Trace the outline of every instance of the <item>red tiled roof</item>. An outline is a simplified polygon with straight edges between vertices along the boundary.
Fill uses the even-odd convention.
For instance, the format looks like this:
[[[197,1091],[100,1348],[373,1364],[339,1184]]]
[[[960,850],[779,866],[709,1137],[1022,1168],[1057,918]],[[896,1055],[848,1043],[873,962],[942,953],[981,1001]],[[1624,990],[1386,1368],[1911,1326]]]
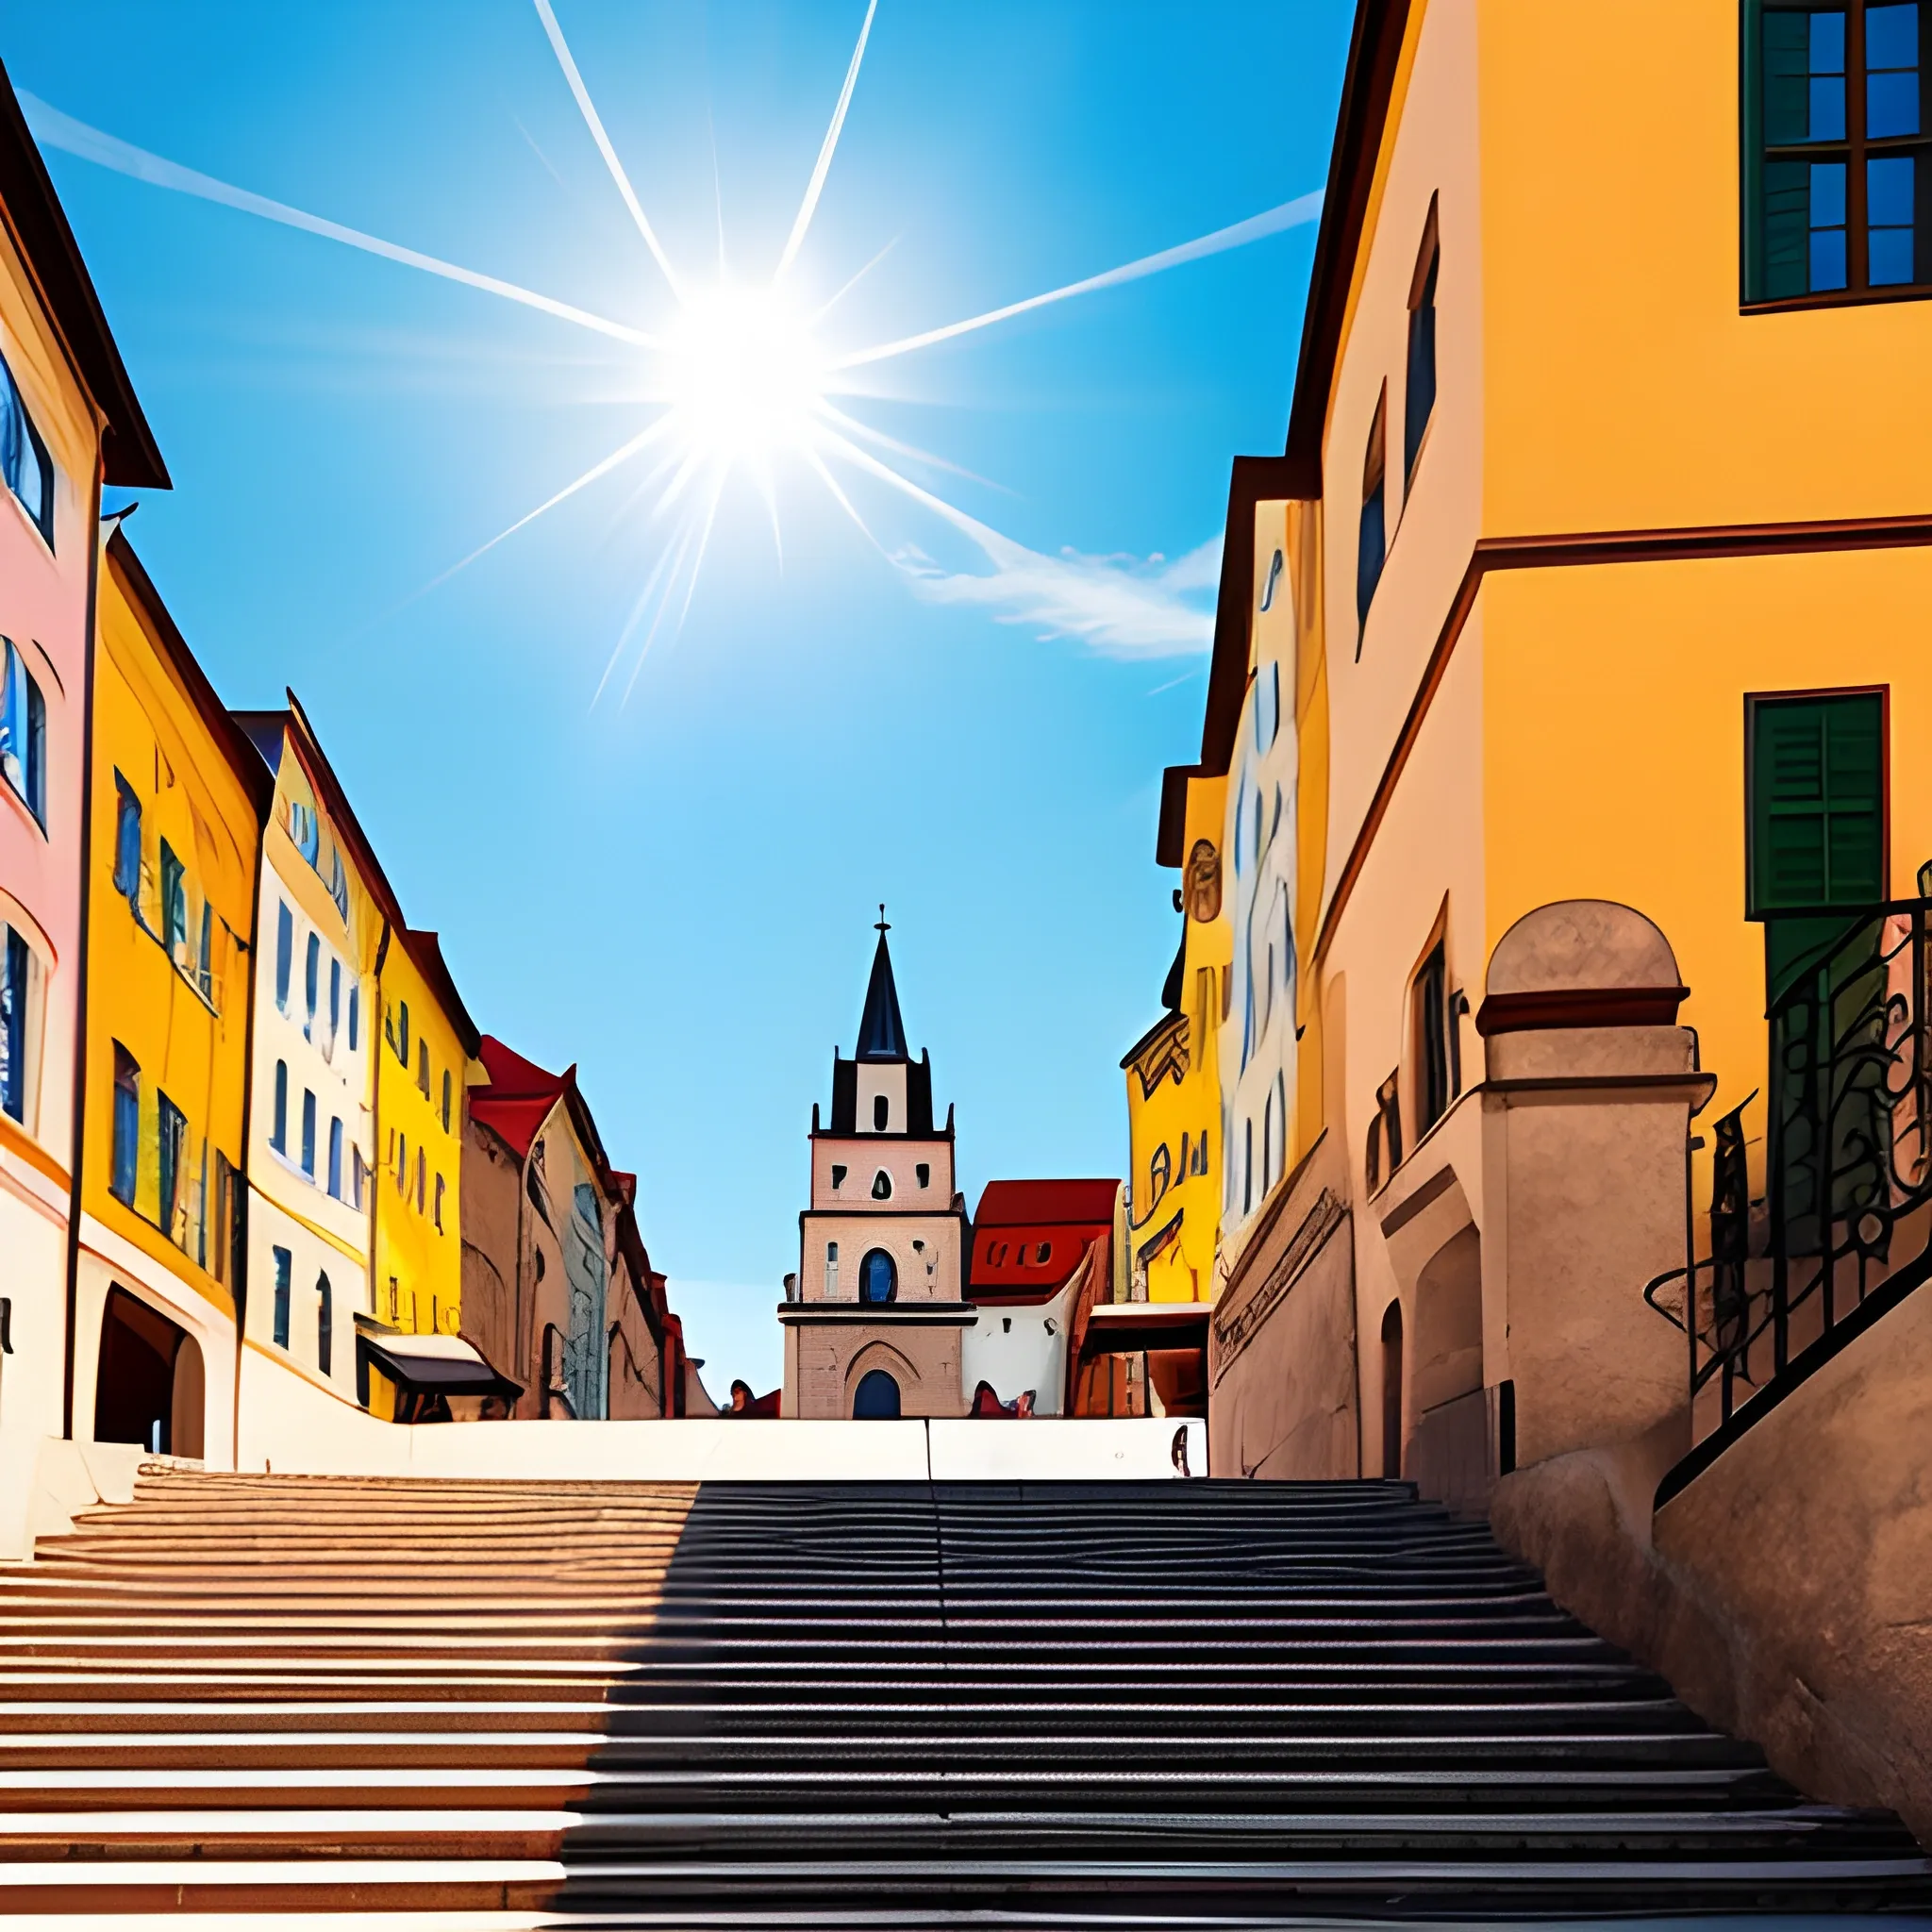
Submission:
[[[520,1158],[527,1157],[532,1142],[555,1106],[575,1082],[575,1065],[561,1074],[553,1074],[523,1058],[495,1037],[483,1034],[477,1054],[491,1076],[490,1086],[471,1091],[470,1115],[500,1135]]]
[[[1120,1183],[1113,1179],[1042,1179],[992,1181],[985,1185],[974,1221],[975,1226],[1051,1225],[1112,1226]]]

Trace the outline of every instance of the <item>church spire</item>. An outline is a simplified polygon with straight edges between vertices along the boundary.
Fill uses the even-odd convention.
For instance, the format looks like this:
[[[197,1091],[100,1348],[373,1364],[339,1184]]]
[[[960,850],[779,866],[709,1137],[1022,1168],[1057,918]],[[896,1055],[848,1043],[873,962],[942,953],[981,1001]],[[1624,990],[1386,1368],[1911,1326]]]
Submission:
[[[875,927],[879,935],[861,1017],[856,1057],[860,1061],[905,1061],[909,1059],[886,936],[890,928],[880,905],[881,917]]]

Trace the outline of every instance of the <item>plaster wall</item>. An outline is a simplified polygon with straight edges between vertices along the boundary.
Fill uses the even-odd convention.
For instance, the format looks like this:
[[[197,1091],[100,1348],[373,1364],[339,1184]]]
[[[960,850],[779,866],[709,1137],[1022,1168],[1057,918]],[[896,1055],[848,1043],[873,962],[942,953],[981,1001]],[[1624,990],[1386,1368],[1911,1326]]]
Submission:
[[[1067,1383],[1067,1352],[1070,1311],[1094,1261],[1091,1251],[1086,1261],[1057,1294],[1041,1303],[980,1304],[978,1321],[962,1331],[961,1380],[964,1398],[970,1402],[981,1380],[991,1386],[1003,1403],[1015,1401],[1024,1391],[1032,1393],[1035,1416],[1051,1417],[1062,1413]]]
[[[862,1210],[874,1205],[873,1188],[879,1171],[888,1174],[892,1193],[875,1206],[904,1211],[923,1208],[941,1213],[950,1208],[955,1191],[954,1142],[944,1138],[898,1139],[865,1134],[848,1137],[821,1134],[811,1141],[811,1202],[813,1208]],[[832,1174],[834,1165],[846,1169],[842,1181],[835,1189]],[[925,1185],[920,1186],[917,1169],[924,1164],[929,1172]]]
[[[897,1274],[897,1301],[902,1304],[928,1301],[958,1302],[963,1279],[960,1218],[951,1213],[811,1211],[801,1217],[800,1298],[807,1303],[830,1300],[855,1304],[858,1299],[859,1265],[865,1254],[877,1247],[891,1257]],[[834,1242],[838,1249],[836,1293],[828,1293],[827,1249]]]
[[[880,1132],[902,1134],[909,1130],[910,1120],[908,1089],[909,1069],[905,1062],[858,1062],[855,1066],[856,1119],[860,1133]],[[887,1114],[883,1128],[874,1128],[875,1101],[881,1097],[887,1101]]]
[[[1492,360],[1483,339],[1491,248],[1486,221],[1478,88],[1478,7],[1461,0],[1415,9],[1392,142],[1383,157],[1329,405],[1324,445],[1323,566],[1329,753],[1324,902],[1333,892],[1483,525],[1486,384]],[[1409,295],[1433,196],[1441,246],[1436,330],[1437,393],[1411,478],[1403,477],[1403,425]],[[1376,403],[1387,385],[1387,559],[1365,625],[1357,623],[1357,561],[1364,459]]]
[[[61,1432],[66,1324],[67,1189],[0,1144],[0,1253],[7,1257],[3,1292],[9,1298],[11,1353],[0,1353],[0,1560],[25,1537],[30,1478],[40,1441]]]
[[[57,1163],[63,1179],[74,1158],[75,1031],[78,1012],[82,786],[85,743],[89,568],[96,539],[98,422],[40,305],[34,282],[0,223],[0,348],[55,466],[53,547],[9,491],[0,486],[0,633],[13,641],[45,702],[45,825],[7,783],[0,779],[0,919],[19,929],[38,958],[44,980],[37,1052],[31,1056],[28,1117],[23,1124],[0,1114],[0,1147],[12,1147],[42,1170]],[[58,1354],[44,1372],[58,1374]]]
[[[961,1324],[958,1322],[902,1321],[799,1323],[791,1324],[795,1342],[796,1376],[786,1385],[796,1416],[819,1420],[850,1418],[858,1382],[874,1369],[891,1374],[899,1387],[902,1416],[958,1418],[963,1412]]]
[[[1895,514],[1924,508],[1920,440],[1901,429],[1932,414],[1922,302],[1883,302],[1779,313],[1740,313],[1739,7],[1631,0],[1609,14],[1540,0],[1484,0],[1482,7],[1430,5],[1426,25],[1465,19],[1479,59],[1467,86],[1483,115],[1484,360],[1489,387],[1487,457],[1481,490],[1490,531],[1510,534]],[[1836,636],[1851,643],[1860,633],[1846,612]]]
[[[291,1213],[273,1198],[257,1191],[252,1204],[248,1231],[249,1287],[245,1309],[246,1343],[302,1377],[333,1382],[346,1399],[354,1399],[357,1385],[355,1316],[364,1309],[365,1266],[307,1218]],[[275,1340],[278,1247],[290,1256],[289,1340],[285,1346]],[[321,1279],[325,1274],[329,1284],[329,1363],[325,1379],[321,1363]]]
[[[518,1320],[522,1191],[522,1164],[500,1136],[465,1113],[462,1149],[460,1331],[495,1368],[526,1390],[517,1413],[531,1414],[530,1371]]]

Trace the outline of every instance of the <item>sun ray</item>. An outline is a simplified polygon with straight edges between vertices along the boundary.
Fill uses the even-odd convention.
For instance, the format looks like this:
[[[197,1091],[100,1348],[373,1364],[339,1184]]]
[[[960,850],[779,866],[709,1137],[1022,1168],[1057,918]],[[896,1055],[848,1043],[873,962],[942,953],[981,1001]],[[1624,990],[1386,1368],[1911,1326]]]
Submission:
[[[955,526],[991,555],[1019,547],[997,531],[909,479],[842,435],[829,429],[824,432],[829,444],[852,463],[905,493]]]
[[[545,500],[425,584],[416,596],[424,595],[437,588],[535,520],[607,475],[663,435],[673,421],[667,413]]]
[[[889,554],[856,508],[816,450],[808,448],[805,453],[807,461],[816,472],[833,497],[874,548],[890,560]]]
[[[814,327],[827,317],[835,307],[897,245],[904,234],[891,239],[842,285],[833,296],[810,317],[810,323]]]
[[[869,0],[868,8],[835,110],[813,170],[802,205],[774,275],[774,284],[785,276],[804,242],[828,174],[854,92],[878,1]]]
[[[568,84],[615,184],[643,239],[675,296],[682,296],[681,283],[643,210],[600,118],[548,0],[534,0],[534,5]]]
[[[1319,190],[1220,230],[1077,282],[953,324],[833,358],[827,368],[841,371],[880,361],[967,334],[1051,304],[1152,275],[1172,267],[1236,248],[1317,219],[1324,197]]]
[[[661,553],[621,631],[591,701],[591,709],[599,702],[623,652],[639,621],[647,603],[662,579],[674,555],[673,547],[667,546]]]
[[[903,441],[852,416],[822,397],[818,406],[818,413],[851,433],[896,454],[946,472],[987,488],[1011,493],[1006,487],[924,449]]]
[[[250,213],[500,297],[629,343],[649,348],[662,346],[656,336],[508,282],[387,241],[240,188],[161,158],[78,121],[24,91],[18,96],[36,141],[145,183]]]

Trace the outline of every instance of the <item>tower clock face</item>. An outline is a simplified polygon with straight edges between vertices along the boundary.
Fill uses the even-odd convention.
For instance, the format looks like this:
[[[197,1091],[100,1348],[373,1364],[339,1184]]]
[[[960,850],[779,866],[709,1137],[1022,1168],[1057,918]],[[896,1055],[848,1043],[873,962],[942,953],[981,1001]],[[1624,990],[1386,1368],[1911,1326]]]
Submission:
[[[1219,916],[1222,904],[1221,860],[1214,844],[1205,838],[1196,841],[1189,855],[1185,872],[1184,897],[1188,916],[1202,923],[1210,923]]]

